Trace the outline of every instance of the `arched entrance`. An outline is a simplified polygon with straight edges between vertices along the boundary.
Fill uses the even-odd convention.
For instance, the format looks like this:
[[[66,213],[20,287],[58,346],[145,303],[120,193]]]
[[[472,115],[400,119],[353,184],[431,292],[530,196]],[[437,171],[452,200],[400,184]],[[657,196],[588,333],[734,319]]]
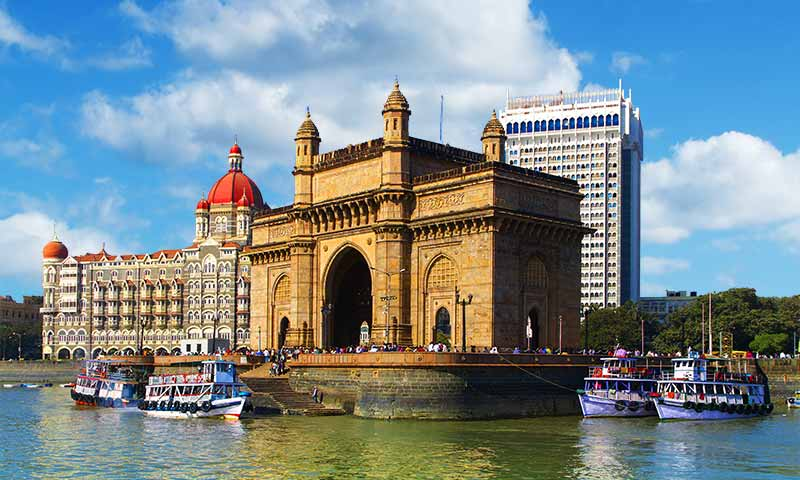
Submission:
[[[84,359],[86,355],[86,353],[84,349],[79,347],[74,350],[72,354],[72,358],[75,359]]]
[[[105,353],[102,348],[95,348],[92,354],[92,358],[95,359],[96,359],[100,356],[105,354]]]
[[[71,354],[68,348],[61,348],[58,352],[56,357],[60,360],[70,359],[71,358]]]
[[[283,317],[280,321],[278,340],[278,347],[281,348],[283,347],[286,341],[286,338],[290,323],[287,317]]]
[[[435,317],[435,323],[436,329],[435,342],[444,344],[449,347],[451,346],[451,324],[449,311],[444,307],[440,307],[437,311]]]
[[[539,332],[538,311],[536,308],[532,308],[529,312],[527,316],[526,333],[526,341],[528,334],[528,326],[530,329],[530,349],[535,349],[539,347]]]
[[[339,253],[332,263],[327,275],[325,292],[327,301],[333,305],[325,320],[326,342],[328,346],[351,346],[360,344],[360,329],[363,322],[367,322],[372,332],[372,284],[371,273],[367,262],[363,255],[353,248],[346,248]]]

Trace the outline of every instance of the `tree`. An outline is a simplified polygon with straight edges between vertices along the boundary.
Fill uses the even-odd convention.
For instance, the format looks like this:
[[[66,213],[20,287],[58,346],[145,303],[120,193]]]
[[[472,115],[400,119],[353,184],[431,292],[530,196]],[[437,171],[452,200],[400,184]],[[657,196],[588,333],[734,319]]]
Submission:
[[[588,347],[600,351],[609,351],[619,346],[631,350],[639,350],[641,345],[641,321],[645,321],[645,344],[649,345],[656,333],[657,322],[654,316],[645,312],[637,312],[637,306],[632,302],[628,302],[621,306],[614,308],[603,308],[591,311],[588,316],[589,328]],[[585,328],[581,333],[581,345],[585,339]]]
[[[762,354],[769,355],[776,354],[785,351],[789,341],[789,335],[785,333],[778,333],[772,334],[766,333],[762,333],[757,335],[749,344],[751,350]]]

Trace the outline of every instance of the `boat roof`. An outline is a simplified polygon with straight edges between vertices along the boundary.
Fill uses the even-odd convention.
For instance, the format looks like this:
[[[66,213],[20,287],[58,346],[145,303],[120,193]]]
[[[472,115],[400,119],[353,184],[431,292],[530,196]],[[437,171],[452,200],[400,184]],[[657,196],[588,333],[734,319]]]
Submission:
[[[637,361],[641,358],[637,357],[604,357],[600,359],[603,361],[624,360],[633,361]]]
[[[212,360],[207,360],[200,362],[203,364],[225,364],[234,365],[235,367],[235,363],[231,361],[219,359],[216,359]]]

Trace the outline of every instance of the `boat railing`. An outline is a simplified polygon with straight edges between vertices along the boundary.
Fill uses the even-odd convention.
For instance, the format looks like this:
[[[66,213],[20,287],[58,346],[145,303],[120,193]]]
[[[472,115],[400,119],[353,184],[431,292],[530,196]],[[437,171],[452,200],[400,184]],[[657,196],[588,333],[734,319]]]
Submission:
[[[626,400],[645,401],[649,395],[650,392],[636,391],[623,391],[610,389],[608,390],[591,390],[590,394],[596,397],[617,400]]]
[[[181,384],[186,383],[209,383],[213,381],[213,374],[175,374],[173,375],[158,375],[149,377],[148,384],[153,385]]]
[[[738,383],[759,384],[764,383],[762,376],[756,374],[742,373],[718,372],[708,372],[705,381],[712,382]],[[667,372],[662,372],[660,380],[671,381],[699,381],[696,379],[689,379],[682,377],[675,377],[674,372],[671,371]]]

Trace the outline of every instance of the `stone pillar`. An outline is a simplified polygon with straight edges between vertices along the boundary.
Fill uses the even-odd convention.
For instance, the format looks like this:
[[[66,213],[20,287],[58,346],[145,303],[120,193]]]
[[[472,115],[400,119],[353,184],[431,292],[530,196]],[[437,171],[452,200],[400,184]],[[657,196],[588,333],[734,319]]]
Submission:
[[[314,260],[314,245],[309,237],[296,237],[289,244],[291,255],[290,261],[291,265],[290,281],[291,289],[291,315],[289,319],[291,329],[300,332],[305,321],[309,329],[305,338],[314,338],[316,343],[320,341],[313,332],[320,331],[314,321],[318,316],[314,315],[315,309],[313,300],[314,272],[313,266]]]
[[[406,227],[400,224],[384,224],[376,228],[376,256],[373,276],[374,319],[370,339],[375,343],[387,342],[408,345],[412,343],[410,316],[410,237]],[[387,304],[386,297],[392,297]]]

